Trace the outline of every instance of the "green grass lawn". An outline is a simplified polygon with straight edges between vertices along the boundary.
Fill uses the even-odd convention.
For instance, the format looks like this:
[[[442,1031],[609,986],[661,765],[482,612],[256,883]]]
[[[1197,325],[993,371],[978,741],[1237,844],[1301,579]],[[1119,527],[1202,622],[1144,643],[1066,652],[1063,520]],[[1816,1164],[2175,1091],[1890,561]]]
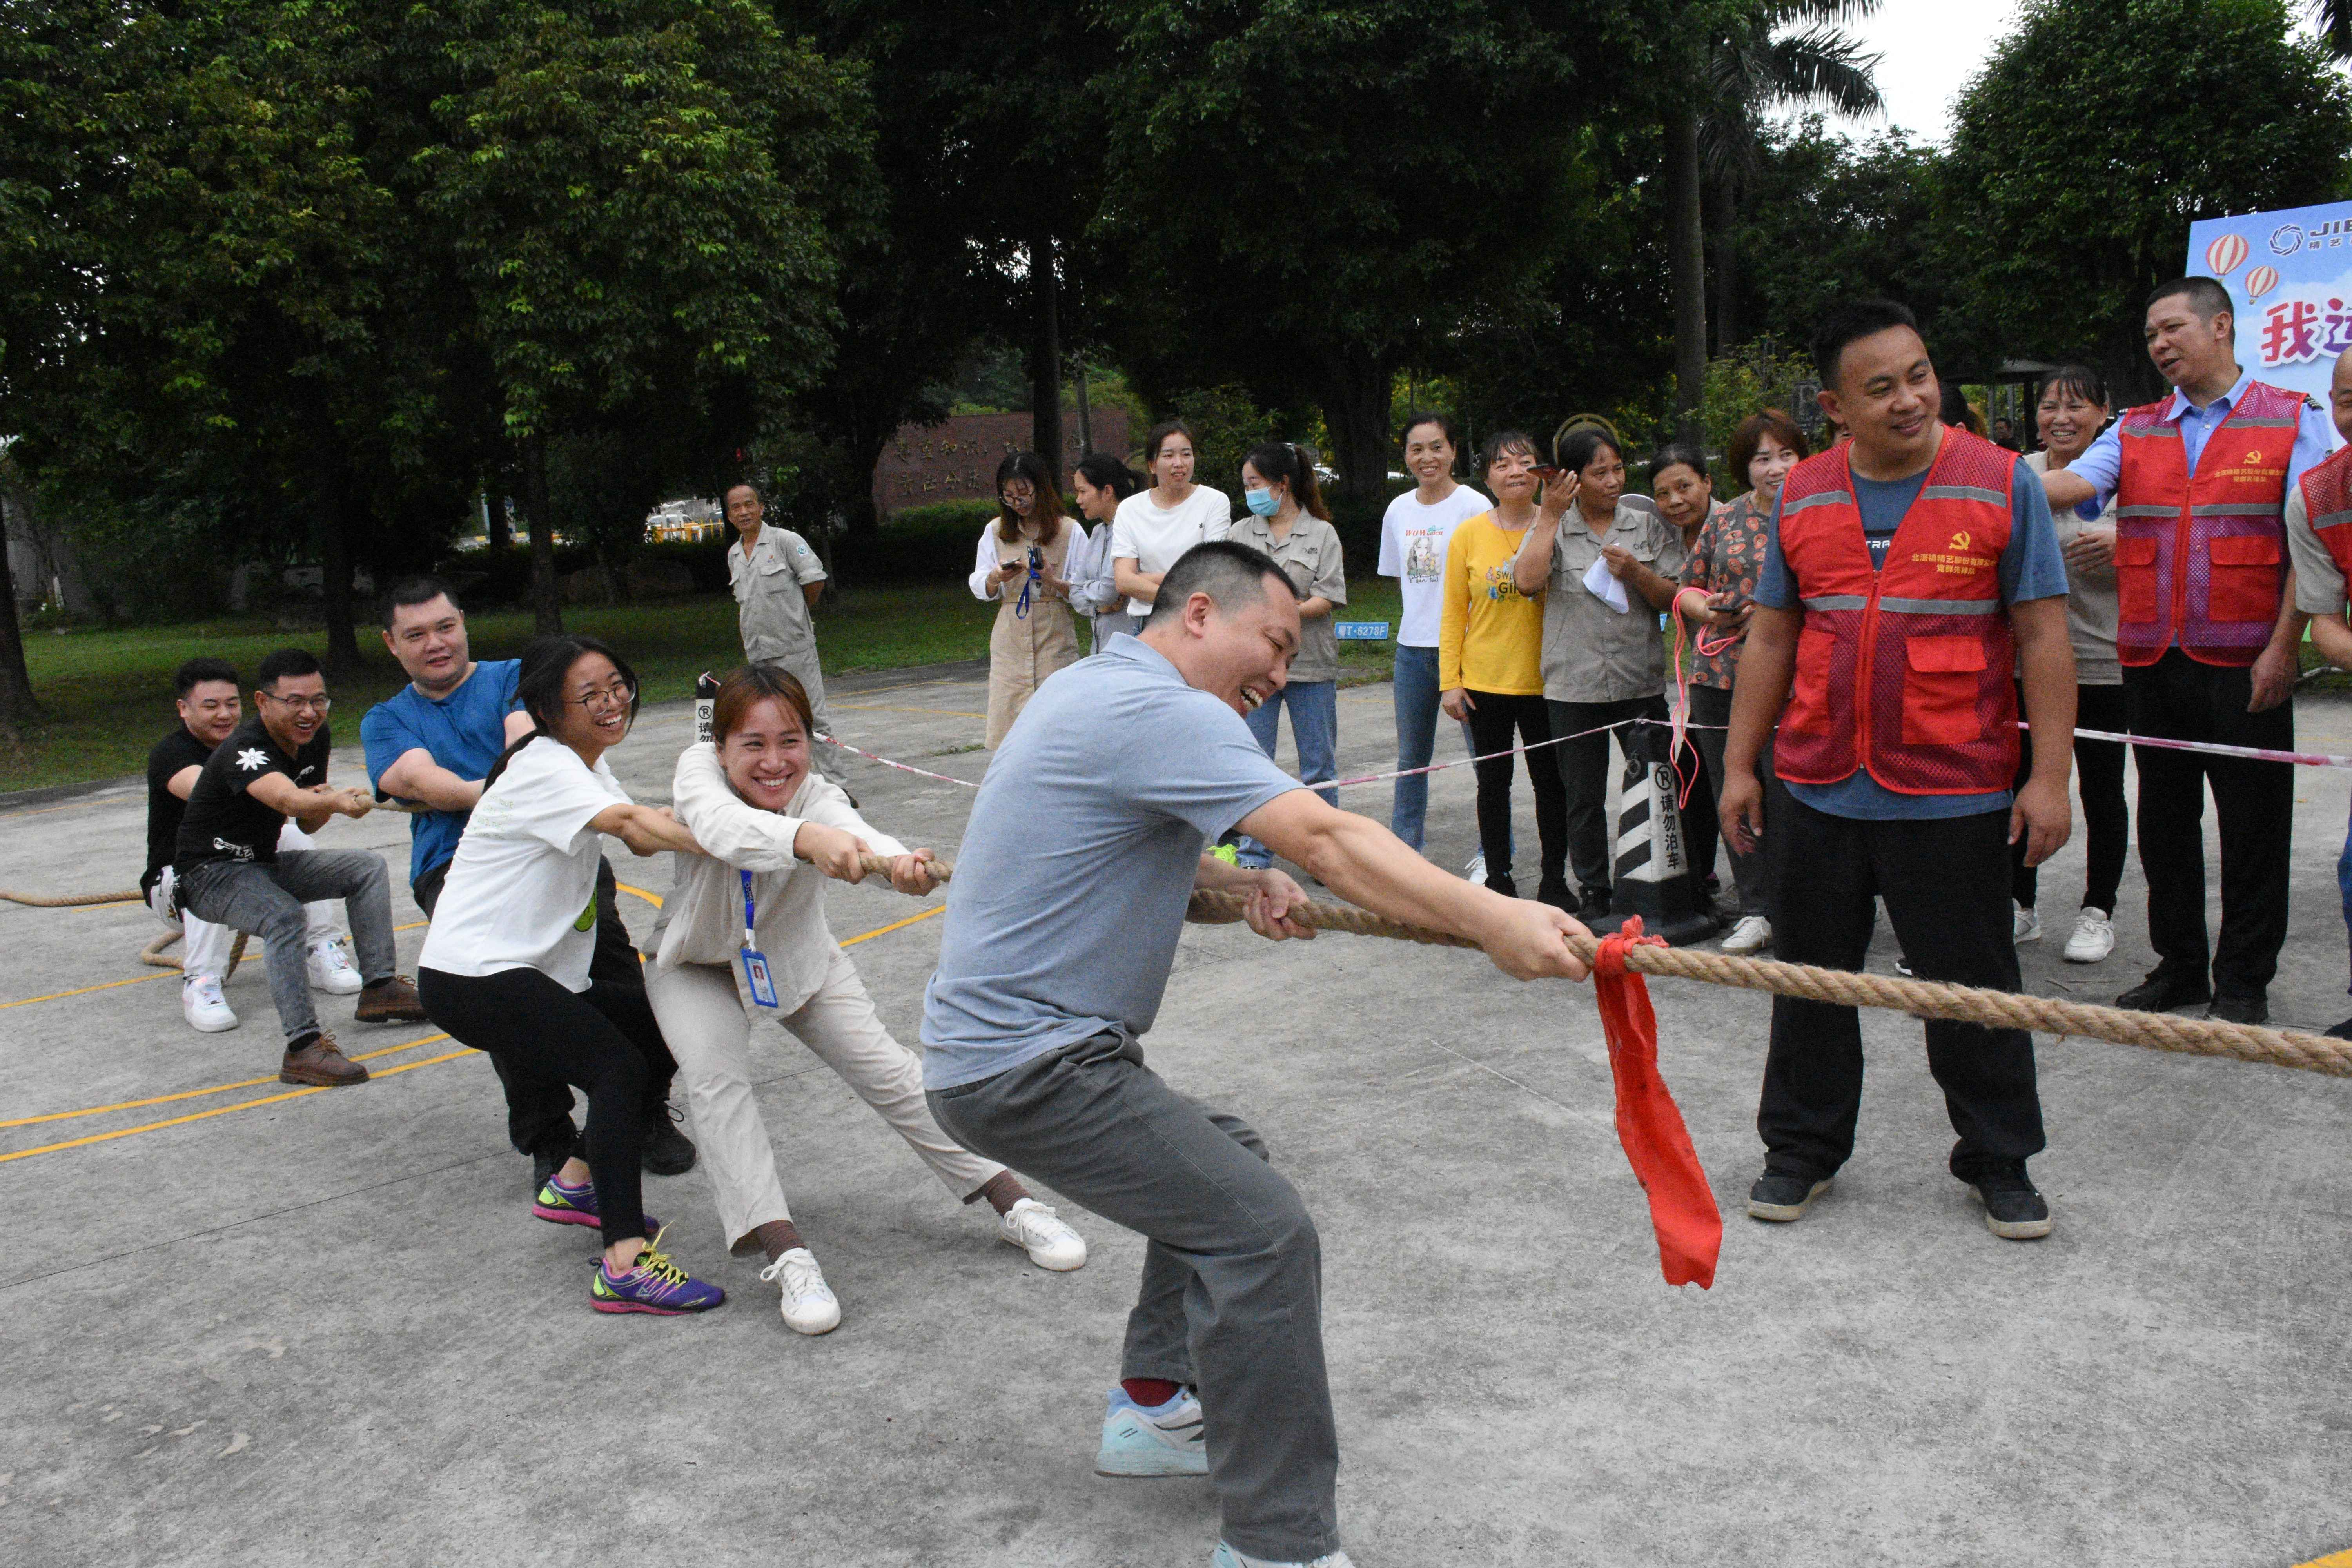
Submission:
[[[268,652],[290,644],[322,648],[322,632],[278,632],[262,616],[178,626],[27,634],[27,666],[47,717],[20,747],[0,747],[0,792],[113,778],[142,772],[147,750],[173,721],[171,677],[178,663],[202,653],[226,658],[248,673]],[[958,583],[846,590],[817,612],[820,651],[827,674],[893,668],[985,657],[993,613]],[[684,699],[700,670],[721,671],[740,661],[733,600],[715,595],[625,607],[568,606],[565,626],[610,641],[637,668],[649,701]],[[331,679],[338,738],[355,743],[360,715],[404,682],[373,626],[362,626],[364,668]],[[480,658],[512,657],[531,636],[529,612],[500,610],[469,616],[473,652]],[[1396,621],[1399,605],[1394,581],[1374,577],[1352,584],[1346,619]],[[1349,673],[1384,673],[1391,656],[1389,643],[1342,643],[1342,663]]]

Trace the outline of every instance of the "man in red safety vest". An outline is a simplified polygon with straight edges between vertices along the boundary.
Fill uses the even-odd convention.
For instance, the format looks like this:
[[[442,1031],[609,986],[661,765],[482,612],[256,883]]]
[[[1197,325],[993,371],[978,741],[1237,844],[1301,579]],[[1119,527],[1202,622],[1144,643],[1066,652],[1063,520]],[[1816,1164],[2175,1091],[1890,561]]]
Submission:
[[[2352,625],[2347,625],[2347,578],[2352,576],[2352,445],[2347,445],[2303,474],[2286,499],[2284,525],[2294,576],[2294,602],[2297,612],[2310,616],[2310,638],[2324,657],[2339,668],[2352,668]],[[2329,411],[2336,429],[2352,443],[2352,349],[2339,354],[2332,373]],[[2352,833],[2336,867],[2347,926],[2352,926]],[[2331,1037],[2352,1039],[2352,1018],[2325,1031]]]
[[[2144,331],[2152,363],[2176,390],[2163,400],[2128,410],[2065,469],[2043,476],[2051,504],[2094,515],[2112,498],[2116,503],[2117,641],[2130,730],[2137,735],[2283,750],[2294,745],[2293,694],[2304,616],[2297,611],[2281,513],[2288,492],[2335,443],[2326,418],[2304,395],[2252,380],[2237,364],[2230,296],[2213,279],[2189,277],[2159,286],[2148,299]],[[2116,1005],[2155,1012],[2210,1002],[2209,1016],[2252,1024],[2267,1020],[2267,991],[2286,931],[2294,783],[2290,764],[2137,746],[2138,849],[2148,889],[2148,930],[2158,964]],[[2211,786],[2221,833],[2222,913],[2218,942],[2209,945],[2205,914],[2204,790]]]
[[[2010,845],[2024,839],[2028,865],[2039,863],[2066,841],[2075,674],[2066,625],[2063,564],[2043,492],[2016,455],[1939,420],[1939,382],[1910,311],[1883,300],[1843,306],[1825,321],[1813,346],[1822,406],[1853,437],[1791,471],[1776,507],[1734,693],[1720,816],[1745,852],[1765,827],[1757,756],[1778,718],[1773,763],[1793,802],[1775,814],[1778,957],[1828,968],[1860,970],[1882,899],[1909,965],[1922,977],[2011,991],[2020,984],[2010,904]],[[1861,1030],[1854,1008],[1776,997],[1758,1124],[1768,1152],[1748,1213],[1769,1222],[1799,1219],[1852,1153],[1862,1087]],[[2047,1236],[2053,1220],[2025,1166],[2045,1146],[2031,1037],[2023,1031],[1928,1020],[1927,1057],[1958,1137],[1948,1168],[1979,1195],[1994,1234],[2015,1240]],[[2032,775],[2011,795],[2019,757],[2016,691],[2021,681],[2034,741]]]

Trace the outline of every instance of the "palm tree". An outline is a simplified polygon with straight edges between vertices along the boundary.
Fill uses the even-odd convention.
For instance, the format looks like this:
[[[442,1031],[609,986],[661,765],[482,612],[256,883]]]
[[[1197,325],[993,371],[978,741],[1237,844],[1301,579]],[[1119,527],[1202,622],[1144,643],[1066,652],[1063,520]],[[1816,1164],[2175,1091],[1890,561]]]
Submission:
[[[2352,58],[2352,0],[2311,0],[2310,8],[2328,54],[2338,59]]]
[[[1880,59],[1843,26],[1874,13],[1881,0],[1745,0],[1729,7],[1709,8],[1720,21],[1700,37],[1705,54],[1686,79],[1692,86],[1667,104],[1665,190],[1670,226],[1671,284],[1675,327],[1676,423],[1684,438],[1696,438],[1706,356],[1705,195],[1711,184],[1717,228],[1717,343],[1731,347],[1737,267],[1729,238],[1740,183],[1757,164],[1759,122],[1766,111],[1785,105],[1811,103],[1853,117],[1881,111],[1885,106],[1873,75]],[[2352,8],[2352,0],[2317,0],[2321,4]]]

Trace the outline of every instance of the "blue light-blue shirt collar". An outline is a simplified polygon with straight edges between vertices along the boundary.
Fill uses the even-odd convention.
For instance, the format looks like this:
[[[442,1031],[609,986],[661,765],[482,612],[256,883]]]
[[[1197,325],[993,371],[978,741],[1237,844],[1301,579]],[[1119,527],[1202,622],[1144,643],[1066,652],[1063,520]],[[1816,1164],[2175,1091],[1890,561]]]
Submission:
[[[2193,413],[2201,420],[2224,416],[2235,406],[2252,380],[2251,372],[2242,371],[2241,375],[2226,392],[2200,409],[2190,403],[2185,391],[2176,387],[2168,399],[2161,417],[2168,421],[2178,421]]]

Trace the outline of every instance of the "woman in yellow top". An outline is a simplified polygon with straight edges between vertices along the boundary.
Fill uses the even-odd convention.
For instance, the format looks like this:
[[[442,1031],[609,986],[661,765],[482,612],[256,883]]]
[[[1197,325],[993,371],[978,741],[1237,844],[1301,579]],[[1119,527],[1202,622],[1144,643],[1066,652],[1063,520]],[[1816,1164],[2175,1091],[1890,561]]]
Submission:
[[[1540,514],[1556,522],[1576,494],[1572,475],[1543,485],[1535,442],[1525,433],[1503,430],[1488,439],[1482,458],[1486,488],[1496,499],[1494,509],[1462,521],[1450,538],[1444,577],[1439,651],[1441,705],[1447,714],[1467,724],[1475,754],[1503,753],[1475,764],[1477,812],[1486,887],[1512,898],[1517,896],[1511,870],[1512,737],[1532,749],[1552,739],[1540,668],[1543,621],[1542,595],[1524,596],[1515,583],[1514,560],[1529,527]],[[1576,904],[1565,880],[1566,792],[1549,746],[1528,752],[1541,857],[1538,899],[1571,911]]]

